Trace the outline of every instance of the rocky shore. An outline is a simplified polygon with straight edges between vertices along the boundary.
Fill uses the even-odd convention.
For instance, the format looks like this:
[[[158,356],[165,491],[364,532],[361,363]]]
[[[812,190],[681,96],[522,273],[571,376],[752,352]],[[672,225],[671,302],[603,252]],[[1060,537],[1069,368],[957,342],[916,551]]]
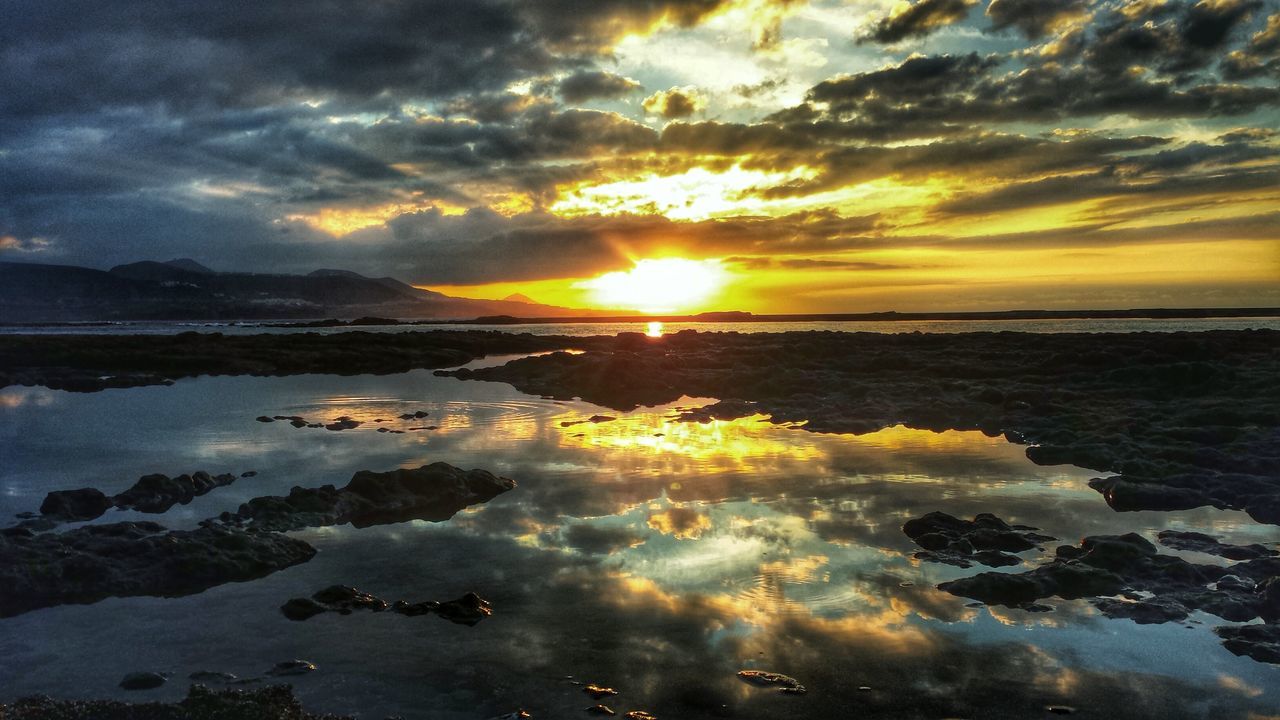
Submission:
[[[577,397],[618,411],[671,402],[683,396],[717,397],[722,402],[685,417],[693,422],[765,414],[775,423],[800,424],[809,431],[862,434],[899,424],[930,430],[977,430],[1028,445],[1027,457],[1040,464],[1073,464],[1113,475],[1092,483],[1114,510],[1177,510],[1205,506],[1243,510],[1260,523],[1280,524],[1280,382],[1280,331],[1245,330],[1186,333],[1066,334],[975,333],[948,335],[844,333],[707,334],[685,331],[658,339],[628,332],[579,354],[557,352],[518,360],[496,367],[436,372],[464,379],[506,382],[527,393],[562,399]]]
[[[235,512],[204,522],[194,531],[172,531],[154,522],[125,522],[84,526],[64,532],[38,532],[21,523],[0,532],[0,618],[44,607],[72,603],[90,603],[114,596],[183,596],[223,584],[259,578],[311,559],[317,551],[305,541],[284,535],[283,531],[349,523],[359,527],[417,519],[444,521],[465,507],[486,501],[515,487],[515,483],[482,470],[465,471],[441,462],[414,469],[399,469],[380,473],[360,470],[345,487],[294,488],[288,497],[256,497]],[[102,503],[82,500],[105,495],[89,487],[64,496],[53,492],[44,503],[88,515],[106,510]],[[120,495],[145,506],[158,499],[169,502],[166,483],[141,483]]]

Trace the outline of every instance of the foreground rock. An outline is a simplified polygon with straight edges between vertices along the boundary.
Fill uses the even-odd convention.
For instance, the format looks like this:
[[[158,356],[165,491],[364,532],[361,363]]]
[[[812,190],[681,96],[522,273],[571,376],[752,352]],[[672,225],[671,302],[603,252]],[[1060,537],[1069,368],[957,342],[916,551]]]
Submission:
[[[346,486],[340,488],[330,485],[314,488],[293,487],[288,496],[260,497],[243,504],[236,513],[224,513],[221,521],[235,525],[273,531],[285,531],[350,523],[358,528],[417,519],[440,521],[448,519],[465,507],[487,501],[515,487],[515,482],[480,469],[466,471],[439,461],[416,469],[401,469],[380,473],[368,471],[357,472]]]
[[[989,604],[1024,608],[1038,600],[1054,596],[1066,599],[1090,598],[1103,614],[1116,618],[1129,618],[1141,624],[1183,621],[1193,609],[1203,611],[1233,622],[1244,622],[1260,618],[1270,624],[1280,620],[1280,557],[1266,556],[1226,566],[1193,564],[1178,557],[1158,554],[1155,546],[1137,534],[1086,537],[1079,546],[1059,546],[1055,561],[1019,575],[988,572],[938,585],[939,589]],[[1263,649],[1237,652],[1257,657],[1269,655],[1264,645],[1277,637],[1272,630],[1257,631],[1240,629],[1219,633],[1236,640],[1240,648],[1248,641]]]
[[[427,601],[412,603],[398,599],[392,605],[377,597],[348,586],[335,585],[313,594],[311,598],[292,598],[281,607],[281,612],[291,620],[302,621],[327,612],[349,615],[356,610],[382,612],[389,609],[393,612],[408,616],[435,614],[454,623],[473,626],[492,614],[491,604],[471,591],[455,600],[445,602]]]
[[[686,414],[687,420],[724,419],[760,413],[777,423],[802,423],[805,430],[862,434],[898,424],[929,430],[978,430],[1029,445],[1027,456],[1041,464],[1068,463],[1116,475],[1098,480],[1094,485],[1115,510],[1182,509],[1203,506],[1243,510],[1261,522],[1280,524],[1280,382],[1280,332],[1268,330],[1167,333],[1089,334],[968,333],[947,335],[846,333],[710,334],[685,331],[657,339],[626,332],[613,339],[586,339],[581,355],[559,352],[516,360],[502,366],[439,372],[457,378],[506,382],[527,393],[561,399],[579,398],[619,410],[673,402],[684,396],[721,398],[721,403]]]
[[[234,718],[251,718],[255,720],[355,720],[349,716],[310,713],[304,710],[288,685],[271,686],[250,690],[210,690],[201,685],[192,685],[185,699],[176,703],[128,703],[117,701],[62,701],[40,696],[21,699],[9,706],[0,705],[0,718],[7,720],[230,720]]]
[[[907,521],[903,526],[903,532],[925,550],[914,554],[916,558],[928,561],[940,562],[966,568],[975,562],[994,567],[1016,565],[1022,562],[1012,553],[1041,548],[1041,544],[1056,538],[1036,533],[1037,528],[1021,525],[1011,525],[989,513],[978,514],[972,521],[963,520],[944,513],[934,511],[922,517]]]
[[[152,474],[141,477],[133,486],[111,498],[94,488],[48,492],[40,508],[43,522],[26,524],[34,529],[48,529],[60,522],[86,521],[98,518],[112,507],[154,514],[164,513],[177,504],[188,504],[196,497],[204,495],[217,488],[229,485],[237,479],[233,474],[210,475],[202,470],[189,475],[185,474],[172,478],[162,474]]]
[[[5,533],[0,538],[0,617],[8,617],[39,608],[70,603],[91,603],[113,596],[154,596],[175,597],[197,593],[220,584],[256,579],[310,559],[316,552],[309,544],[277,533],[242,531],[208,525],[192,531],[172,531],[152,522],[123,522],[82,527],[63,533],[33,534],[29,532]]]

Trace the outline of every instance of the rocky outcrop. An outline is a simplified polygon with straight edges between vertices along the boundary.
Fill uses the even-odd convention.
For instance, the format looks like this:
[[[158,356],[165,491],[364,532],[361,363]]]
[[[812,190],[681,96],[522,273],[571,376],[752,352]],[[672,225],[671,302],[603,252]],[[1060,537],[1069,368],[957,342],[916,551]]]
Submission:
[[[988,572],[938,585],[939,589],[989,604],[1022,607],[1053,596],[1069,599],[1089,598],[1103,614],[1145,624],[1185,620],[1192,610],[1203,611],[1233,622],[1244,622],[1260,618],[1269,624],[1280,620],[1280,558],[1270,554],[1228,566],[1195,564],[1174,556],[1158,554],[1155,546],[1142,537],[1133,533],[1120,536],[1085,537],[1080,546],[1059,546],[1055,561],[1019,575]],[[1268,655],[1266,644],[1276,637],[1274,630],[1244,630],[1245,625],[1237,630],[1221,630],[1223,637],[1235,640],[1240,653],[1256,657]]]
[[[231,474],[211,475],[203,470],[189,475],[184,474],[172,478],[162,474],[152,474],[141,477],[134,485],[111,498],[94,488],[48,492],[40,508],[42,518],[27,522],[21,525],[34,530],[50,529],[62,522],[95,520],[113,507],[153,514],[165,513],[176,504],[187,504],[197,497],[234,482],[237,476]]]
[[[69,603],[92,603],[111,596],[179,596],[193,594],[221,584],[258,578],[310,559],[316,551],[306,543],[277,533],[241,531],[210,525],[191,531],[170,531],[150,521],[85,526],[67,532],[37,534],[22,532],[0,535],[0,617],[7,617],[43,607]]]
[[[390,610],[395,613],[411,617],[429,614],[435,614],[454,623],[473,626],[493,613],[489,602],[470,592],[455,600],[445,602],[427,601],[412,603],[399,599],[392,604],[349,586],[335,585],[317,592],[309,598],[292,598],[281,607],[281,612],[291,620],[302,621],[327,612],[349,615],[356,610],[379,612]]]
[[[265,530],[282,531],[349,523],[361,527],[419,519],[435,521],[446,520],[465,507],[487,501],[515,487],[515,482],[480,469],[465,471],[444,463],[434,463],[415,469],[401,469],[380,473],[368,471],[357,472],[346,486],[340,488],[330,485],[314,488],[294,487],[287,496],[260,497],[243,504],[236,513],[224,513],[221,519],[224,523]]]
[[[960,519],[944,513],[935,511],[921,517],[907,521],[903,526],[903,532],[925,550],[914,555],[917,559],[944,563],[966,568],[975,562],[993,567],[1017,565],[1022,561],[1014,553],[1040,548],[1042,544],[1055,538],[1037,533],[1037,528],[1021,525],[1011,525],[989,513],[978,514],[972,521]]]

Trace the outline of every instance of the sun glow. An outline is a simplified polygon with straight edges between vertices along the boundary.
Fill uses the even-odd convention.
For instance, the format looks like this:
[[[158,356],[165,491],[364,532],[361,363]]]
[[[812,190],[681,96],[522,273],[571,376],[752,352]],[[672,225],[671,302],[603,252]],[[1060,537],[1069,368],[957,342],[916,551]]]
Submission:
[[[590,291],[597,306],[635,310],[652,313],[685,311],[698,308],[718,294],[727,280],[727,273],[717,260],[698,261],[675,258],[638,260],[631,270],[608,273],[596,278],[579,282],[574,285]]]

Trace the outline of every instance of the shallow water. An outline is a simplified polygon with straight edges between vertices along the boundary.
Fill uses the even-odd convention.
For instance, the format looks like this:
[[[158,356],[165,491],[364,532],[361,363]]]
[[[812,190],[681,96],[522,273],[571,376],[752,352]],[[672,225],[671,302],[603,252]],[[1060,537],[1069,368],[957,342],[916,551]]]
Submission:
[[[258,495],[285,494],[292,485],[344,484],[354,471],[414,467],[437,460],[514,477],[518,488],[443,523],[411,522],[356,530],[348,526],[297,532],[320,551],[313,561],[250,583],[229,584],[184,599],[128,598],[41,610],[0,621],[0,702],[36,692],[63,697],[179,698],[192,671],[217,670],[252,676],[295,656],[316,662],[319,671],[290,680],[308,708],[373,717],[482,719],[523,706],[537,718],[575,717],[593,702],[573,682],[599,682],[622,691],[607,703],[620,712],[641,708],[661,717],[1036,717],[1048,703],[1073,705],[1086,717],[1245,717],[1279,712],[1280,669],[1229,654],[1209,629],[1217,619],[1198,614],[1192,623],[1141,626],[1100,616],[1088,603],[1051,600],[1049,614],[976,606],[933,588],[938,582],[979,572],[913,560],[914,545],[899,530],[903,521],[936,509],[965,517],[987,511],[1074,543],[1084,535],[1173,528],[1206,531],[1230,542],[1275,542],[1276,530],[1225,510],[1114,514],[1085,483],[1097,473],[1068,466],[1036,467],[1017,446],[976,433],[935,433],[898,427],[862,436],[818,434],[753,418],[704,424],[674,421],[675,408],[707,404],[706,397],[626,413],[526,396],[505,385],[464,381],[420,371],[381,377],[198,378],[173,385],[77,394],[28,387],[0,389],[0,514],[34,510],[48,490],[93,486],[114,494],[150,472],[259,472],[160,516],[111,511],[98,522],[142,517],[185,528]],[[324,615],[296,624],[278,613],[280,603],[338,582],[392,599],[450,599],[472,589],[492,602],[496,613],[475,627],[391,614]],[[809,687],[798,698],[743,684],[734,674],[745,667],[785,672]],[[263,413],[326,421],[345,414],[366,423],[341,433],[254,421]],[[123,673],[138,670],[172,671],[176,678],[160,690],[130,694],[115,688]],[[1024,552],[1025,569],[1052,554]],[[406,422],[396,416],[419,409],[429,417]],[[614,421],[576,423],[599,413]],[[1224,561],[1187,552],[1197,562]]]

